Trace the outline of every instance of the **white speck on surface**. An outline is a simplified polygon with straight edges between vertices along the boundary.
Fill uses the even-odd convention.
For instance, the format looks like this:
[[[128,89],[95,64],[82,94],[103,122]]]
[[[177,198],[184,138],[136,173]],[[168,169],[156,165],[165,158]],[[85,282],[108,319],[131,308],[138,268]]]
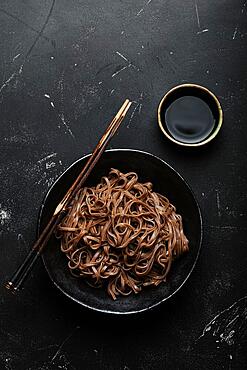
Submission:
[[[23,248],[23,246],[26,248],[28,248],[26,241],[21,233],[19,233],[17,237],[18,243],[21,248]]]
[[[205,194],[206,193],[202,192],[202,196],[205,196]]]
[[[78,64],[76,63],[74,64],[75,68]]]
[[[46,179],[47,173],[45,172],[43,173],[42,173],[40,177],[36,182],[36,184],[40,184],[42,181]]]
[[[49,99],[50,99],[50,95],[48,94],[44,94],[45,97]]]
[[[175,53],[172,51],[170,51],[169,54],[172,55]]]
[[[234,340],[231,338],[234,336],[235,332],[235,330],[231,330],[230,332],[226,334],[227,333],[223,333],[220,335],[221,341],[225,341],[230,347],[233,343],[234,345]]]
[[[54,58],[54,56],[51,56],[50,59],[53,60]]]
[[[246,0],[241,10],[241,12],[243,15],[247,2]]]
[[[195,7],[197,22],[199,30],[201,28],[200,24],[200,20],[198,8],[197,1],[195,0]]]
[[[102,81],[98,81],[100,82],[97,84],[101,85],[102,83]]]
[[[53,102],[51,100],[50,104],[54,109],[55,107],[55,106]]]
[[[17,55],[13,57],[12,61],[14,62],[21,54],[20,53],[18,54]]]
[[[0,224],[3,225],[8,222],[11,218],[11,212],[5,208],[2,208],[1,203],[0,206]]]
[[[110,96],[114,93],[115,89],[112,89],[110,93]]]
[[[142,45],[141,48],[144,49],[144,45]]]
[[[208,75],[210,71],[208,70],[206,72]]]
[[[235,40],[238,30],[238,26],[236,26],[232,37],[232,40]]]
[[[98,350],[96,349],[94,349],[94,351],[97,355],[98,354]]]
[[[47,162],[45,166],[47,168],[45,169],[49,169],[52,168],[56,166],[55,162]]]
[[[51,178],[47,178],[45,181],[45,184],[49,187],[54,183],[55,179],[54,177],[49,177]]]
[[[18,72],[19,75],[22,74],[23,70],[24,64],[22,64],[19,69]]]
[[[38,163],[41,163],[57,155],[58,154],[54,152],[54,153],[48,155],[43,158],[42,157],[39,161],[38,159]]]
[[[232,359],[233,358],[231,354],[230,353],[229,357],[231,361]]]
[[[59,164],[62,165],[62,161],[60,160],[59,159]]]
[[[200,34],[208,32],[210,30],[207,28],[205,29],[204,29],[200,31],[197,32],[197,34]]]
[[[125,34],[124,33],[124,31],[121,31],[121,35]]]

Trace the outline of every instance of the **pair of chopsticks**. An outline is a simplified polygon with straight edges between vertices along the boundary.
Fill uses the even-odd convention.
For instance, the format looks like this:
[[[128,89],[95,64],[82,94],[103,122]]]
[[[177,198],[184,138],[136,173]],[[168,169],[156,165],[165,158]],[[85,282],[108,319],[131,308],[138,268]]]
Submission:
[[[43,250],[54,231],[56,227],[62,219],[64,215],[64,211],[88,177],[104,151],[107,145],[118,129],[120,125],[131,105],[131,102],[127,99],[109,125],[101,138],[97,144],[92,154],[89,158],[81,172],[78,176],[61,201],[57,206],[52,217],[42,232],[23,262],[11,278],[6,284],[6,288],[11,290],[14,292],[20,288],[31,270],[35,262]]]

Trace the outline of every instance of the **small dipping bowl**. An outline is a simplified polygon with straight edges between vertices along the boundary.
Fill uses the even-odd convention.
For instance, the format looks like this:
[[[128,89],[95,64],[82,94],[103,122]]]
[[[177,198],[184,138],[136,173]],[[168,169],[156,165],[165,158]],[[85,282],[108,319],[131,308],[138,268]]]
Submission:
[[[158,120],[159,126],[165,136],[173,142],[180,145],[193,147],[203,145],[211,141],[217,134],[222,126],[223,118],[223,112],[219,101],[215,95],[209,90],[202,86],[194,84],[183,84],[175,87],[168,91],[161,100],[158,107]]]

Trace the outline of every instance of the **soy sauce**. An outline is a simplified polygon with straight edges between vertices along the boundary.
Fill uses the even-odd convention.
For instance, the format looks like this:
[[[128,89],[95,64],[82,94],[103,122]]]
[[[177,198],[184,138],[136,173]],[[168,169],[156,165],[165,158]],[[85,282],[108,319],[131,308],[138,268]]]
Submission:
[[[162,108],[162,122],[170,136],[179,141],[185,143],[198,143],[208,138],[217,125],[218,115],[218,110],[214,99],[207,93],[202,90],[197,89],[193,89],[189,87],[184,87],[184,88],[173,91],[168,97]]]

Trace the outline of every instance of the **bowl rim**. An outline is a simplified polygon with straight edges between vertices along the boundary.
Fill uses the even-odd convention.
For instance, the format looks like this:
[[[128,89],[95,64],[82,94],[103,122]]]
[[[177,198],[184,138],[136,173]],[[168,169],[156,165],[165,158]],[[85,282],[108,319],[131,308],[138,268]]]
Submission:
[[[105,152],[126,152],[124,151],[136,152],[150,156],[160,161],[167,166],[174,172],[178,175],[188,188],[196,204],[199,216],[200,224],[200,238],[197,253],[195,259],[191,268],[189,272],[186,277],[176,290],[160,301],[142,309],[123,312],[121,311],[115,311],[96,308],[90,305],[84,303],[79,300],[68,293],[54,280],[46,263],[44,255],[42,253],[42,260],[46,270],[50,279],[53,283],[62,293],[73,301],[86,308],[95,311],[108,314],[121,315],[128,315],[141,313],[150,310],[163,303],[175,295],[183,286],[187,281],[191,274],[198,260],[201,249],[203,237],[203,225],[202,216],[199,204],[191,188],[182,176],[170,165],[162,159],[155,155],[145,151],[136,149],[119,148],[105,150]],[[50,187],[47,192],[45,196],[41,205],[38,218],[37,229],[37,236],[39,235],[43,210],[50,192],[57,183],[64,175],[68,171],[77,163],[84,159],[89,157],[93,153],[90,153],[83,156],[72,163],[55,181]]]
[[[214,93],[207,88],[201,85],[192,83],[183,83],[185,84],[180,84],[170,89],[161,99],[158,106],[157,117],[158,115],[158,124],[161,130],[166,137],[171,141],[179,145],[189,147],[196,147],[201,146],[206,144],[216,137],[223,123],[223,112],[222,107],[218,99]],[[219,117],[216,128],[214,129],[208,137],[200,142],[196,143],[186,143],[176,139],[171,135],[168,132],[165,128],[162,121],[161,116],[161,110],[164,103],[170,94],[177,90],[185,88],[188,87],[201,90],[211,96],[216,104],[219,115]]]

